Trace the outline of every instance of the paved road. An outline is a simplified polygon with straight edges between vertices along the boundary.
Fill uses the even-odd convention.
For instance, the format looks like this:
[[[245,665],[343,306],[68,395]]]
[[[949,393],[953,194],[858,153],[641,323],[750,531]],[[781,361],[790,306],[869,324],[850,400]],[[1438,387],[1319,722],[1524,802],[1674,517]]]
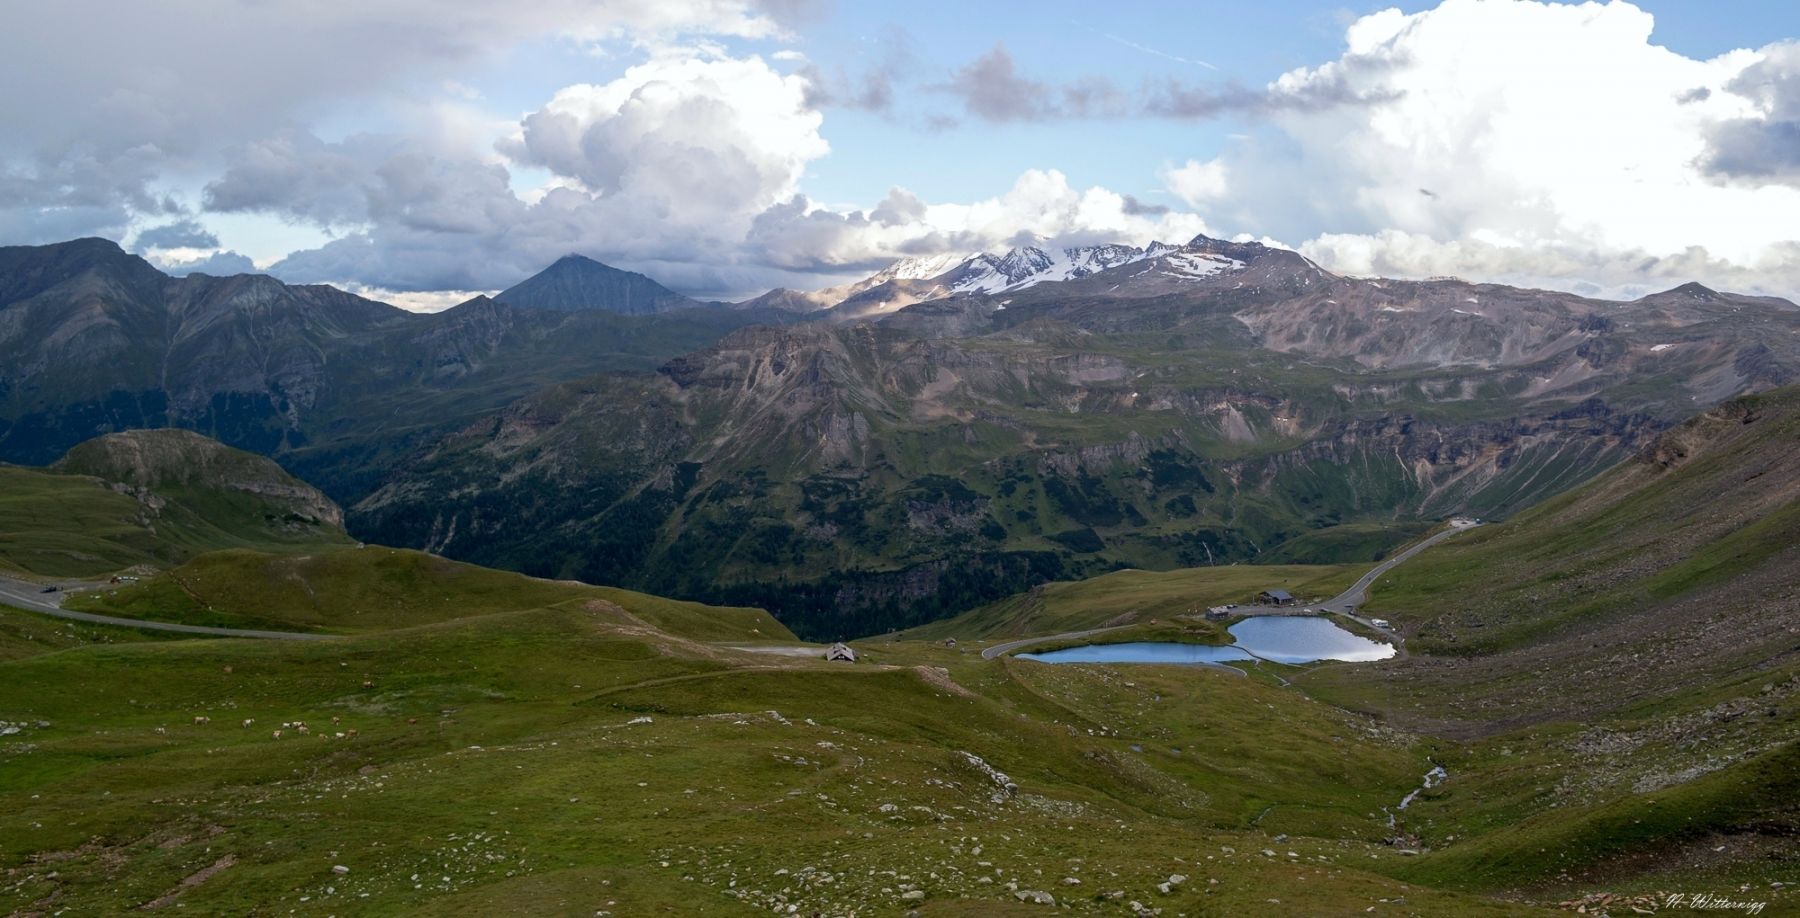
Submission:
[[[1341,614],[1375,630],[1388,634],[1398,643],[1401,637],[1391,631],[1379,628],[1370,620],[1351,611],[1366,601],[1369,590],[1378,579],[1392,569],[1424,550],[1462,531],[1482,524],[1457,520],[1447,529],[1431,536],[1383,561],[1360,578],[1348,589],[1323,603],[1302,607],[1241,606],[1231,611],[1238,615],[1286,615],[1327,613]],[[982,650],[983,659],[991,659],[1022,647],[1045,642],[1078,639],[1132,626],[1120,625],[1010,641]]]
[[[1027,645],[1059,640],[1073,640],[1130,627],[1134,625],[1126,624],[1038,637],[1025,638],[996,645],[984,649],[981,654],[984,659],[990,659]]]
[[[1481,523],[1465,522],[1455,522],[1451,527],[1424,540],[1383,561],[1364,575],[1347,590],[1327,602],[1311,607],[1319,611],[1345,613],[1350,609],[1366,602],[1368,591],[1379,578],[1393,568],[1426,549],[1465,530],[1477,527]]]
[[[139,629],[210,636],[302,641],[331,640],[334,635],[199,626],[101,615],[62,609],[59,604],[66,593],[42,593],[40,584],[0,577],[0,603],[59,618],[95,624],[129,627]]]

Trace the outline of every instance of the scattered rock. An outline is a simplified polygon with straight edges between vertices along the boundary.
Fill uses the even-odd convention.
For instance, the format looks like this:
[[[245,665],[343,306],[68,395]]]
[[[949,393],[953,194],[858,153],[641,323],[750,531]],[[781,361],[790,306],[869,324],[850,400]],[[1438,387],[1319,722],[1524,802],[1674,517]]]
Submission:
[[[1014,893],[1014,897],[1022,902],[1050,906],[1055,906],[1056,902],[1053,896],[1047,892],[1039,890],[1019,890]]]

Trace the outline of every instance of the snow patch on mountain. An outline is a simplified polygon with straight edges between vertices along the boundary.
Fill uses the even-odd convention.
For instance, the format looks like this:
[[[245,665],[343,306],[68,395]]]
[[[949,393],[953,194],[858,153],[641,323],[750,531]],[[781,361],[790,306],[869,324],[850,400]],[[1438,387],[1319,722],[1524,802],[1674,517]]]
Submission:
[[[1191,278],[1204,278],[1230,270],[1241,270],[1245,265],[1243,261],[1212,253],[1182,251],[1171,253],[1163,258],[1165,273],[1171,276]]]
[[[949,286],[953,294],[992,294],[1019,290],[1045,283],[1072,280],[1117,267],[1180,252],[1180,247],[1158,242],[1143,248],[1116,244],[1045,249],[1034,246],[1018,247],[1001,256],[981,254],[962,262],[953,272]]]
[[[901,259],[874,275],[869,286],[888,280],[923,280],[940,276],[969,261],[981,256],[982,253],[948,253],[937,255],[910,257]]]

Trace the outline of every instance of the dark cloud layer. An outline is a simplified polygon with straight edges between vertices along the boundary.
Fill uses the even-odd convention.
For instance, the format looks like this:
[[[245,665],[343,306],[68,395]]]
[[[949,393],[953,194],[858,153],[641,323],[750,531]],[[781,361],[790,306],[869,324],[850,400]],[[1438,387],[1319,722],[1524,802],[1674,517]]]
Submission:
[[[180,248],[206,249],[217,248],[219,244],[218,237],[191,218],[149,228],[137,234],[134,246],[140,250],[175,249]]]
[[[1751,65],[1727,84],[1726,89],[1753,102],[1761,111],[1760,117],[1731,119],[1718,124],[1708,134],[1708,151],[1703,164],[1710,174],[1731,179],[1800,183],[1800,42],[1786,42],[1768,48],[1764,59]]]
[[[1202,120],[1231,116],[1261,116],[1294,111],[1316,111],[1339,107],[1367,105],[1392,99],[1392,95],[1360,93],[1351,87],[1348,76],[1386,64],[1350,57],[1343,60],[1331,79],[1313,79],[1293,88],[1252,88],[1233,83],[1199,85],[1172,78],[1148,81],[1133,92],[1120,87],[1104,76],[1089,76],[1062,83],[1045,82],[1023,74],[1003,43],[957,70],[936,89],[959,99],[967,116],[989,123],[1035,122],[1136,117]]]

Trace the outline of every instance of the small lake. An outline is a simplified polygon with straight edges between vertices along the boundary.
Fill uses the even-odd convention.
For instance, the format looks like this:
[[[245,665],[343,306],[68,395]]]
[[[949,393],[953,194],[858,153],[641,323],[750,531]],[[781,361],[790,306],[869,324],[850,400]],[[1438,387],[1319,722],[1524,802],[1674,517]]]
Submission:
[[[1200,645],[1165,642],[1142,642],[1086,645],[1038,654],[1020,653],[1018,657],[1049,663],[1147,663],[1170,664],[1218,663],[1258,658],[1292,665],[1320,661],[1367,662],[1391,658],[1397,652],[1392,645],[1361,637],[1322,617],[1258,616],[1245,619],[1228,629],[1235,643],[1224,646]]]

